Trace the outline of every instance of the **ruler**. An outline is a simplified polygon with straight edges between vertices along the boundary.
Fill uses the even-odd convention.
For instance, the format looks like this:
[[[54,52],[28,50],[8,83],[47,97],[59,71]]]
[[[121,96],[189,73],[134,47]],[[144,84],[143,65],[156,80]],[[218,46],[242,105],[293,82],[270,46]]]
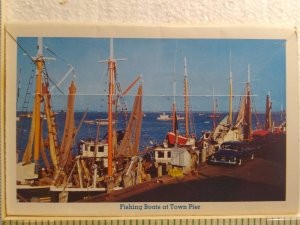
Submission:
[[[158,219],[116,219],[97,219],[93,220],[93,219],[66,220],[53,219],[31,220],[8,220],[2,221],[2,225],[296,225],[300,224],[300,218],[296,217],[289,217],[291,218],[283,217],[273,218],[215,218],[205,219],[201,218],[195,219]]]

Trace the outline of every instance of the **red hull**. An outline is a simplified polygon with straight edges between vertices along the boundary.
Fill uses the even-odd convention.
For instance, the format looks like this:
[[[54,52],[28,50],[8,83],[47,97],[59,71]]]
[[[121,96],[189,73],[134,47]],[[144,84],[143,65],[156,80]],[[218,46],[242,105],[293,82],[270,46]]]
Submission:
[[[176,138],[175,134],[173,132],[169,132],[167,135],[167,137],[169,144],[175,144]],[[188,138],[180,135],[178,135],[178,143],[176,144],[181,145],[186,145],[186,144],[188,140]]]

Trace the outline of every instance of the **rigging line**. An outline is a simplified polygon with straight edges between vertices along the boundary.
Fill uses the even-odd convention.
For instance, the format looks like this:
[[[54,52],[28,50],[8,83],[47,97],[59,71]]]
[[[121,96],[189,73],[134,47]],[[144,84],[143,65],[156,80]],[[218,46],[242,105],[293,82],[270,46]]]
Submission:
[[[22,50],[30,60],[34,63],[36,63],[30,55],[25,49],[26,48],[22,48],[24,47],[14,38],[10,32],[6,30],[6,32],[14,41]]]
[[[252,72],[252,76],[257,75],[259,75],[267,64],[269,64],[269,62],[271,62],[274,57],[279,53],[279,50],[281,50],[283,46],[282,44],[275,52],[274,54],[270,56],[270,57],[263,65],[258,71],[254,72]]]
[[[44,63],[44,68],[46,77],[49,79],[49,80],[58,90],[60,92],[64,95],[66,95],[64,93],[57,85],[50,77],[48,74],[47,69],[45,64]]]
[[[173,80],[175,80],[176,65],[177,57],[178,46],[178,42],[176,42],[176,45],[174,58],[173,73]]]
[[[54,52],[50,49],[48,48],[50,47],[45,46],[45,49],[52,53],[52,54],[58,58],[65,63],[68,64],[68,62],[66,62],[63,58],[59,56]]]
[[[253,112],[255,116],[256,120],[256,122],[257,122],[259,126],[261,126],[261,122],[260,122],[256,108],[255,102],[253,96],[251,99],[252,104],[251,105],[251,109]],[[250,92],[253,93],[252,91],[252,87],[250,87]]]

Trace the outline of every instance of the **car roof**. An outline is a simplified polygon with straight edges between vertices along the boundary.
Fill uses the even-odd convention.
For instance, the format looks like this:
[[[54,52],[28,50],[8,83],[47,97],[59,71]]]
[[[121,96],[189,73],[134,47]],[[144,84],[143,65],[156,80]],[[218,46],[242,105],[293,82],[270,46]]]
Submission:
[[[228,144],[235,145],[246,145],[247,143],[246,142],[238,141],[226,141],[228,142],[224,142],[220,145]]]

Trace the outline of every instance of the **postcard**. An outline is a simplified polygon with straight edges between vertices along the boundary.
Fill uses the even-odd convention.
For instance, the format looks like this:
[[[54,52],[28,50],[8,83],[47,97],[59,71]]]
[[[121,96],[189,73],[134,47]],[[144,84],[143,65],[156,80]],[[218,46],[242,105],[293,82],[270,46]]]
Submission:
[[[296,33],[294,29],[284,28],[246,27],[153,27],[93,25],[19,24],[8,24],[6,28],[5,75],[2,80],[5,86],[4,97],[5,122],[3,126],[5,147],[3,151],[4,178],[2,191],[7,216],[21,217],[34,216],[63,217],[106,216],[189,216],[281,214],[296,214],[298,202],[298,95]]]

